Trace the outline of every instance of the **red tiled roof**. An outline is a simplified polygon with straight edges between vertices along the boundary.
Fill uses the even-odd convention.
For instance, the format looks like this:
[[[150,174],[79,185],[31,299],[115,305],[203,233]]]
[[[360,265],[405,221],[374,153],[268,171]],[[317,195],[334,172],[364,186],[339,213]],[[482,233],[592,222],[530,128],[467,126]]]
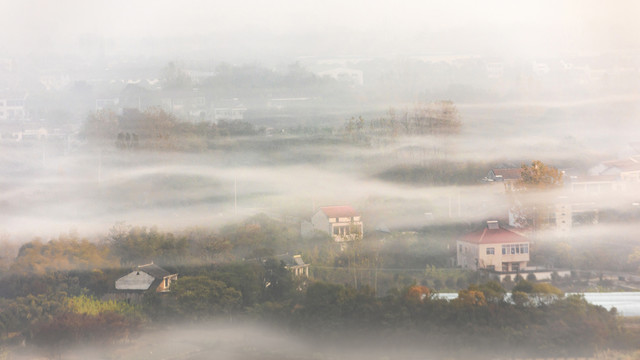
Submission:
[[[351,217],[360,215],[350,206],[328,206],[326,207],[321,207],[320,209],[326,216],[331,218],[342,217]]]
[[[471,243],[480,244],[489,244],[512,243],[518,243],[529,242],[529,240],[525,237],[508,230],[500,228],[498,229],[491,229],[485,228],[482,230],[478,231],[465,235],[459,240]]]
[[[521,176],[522,168],[507,168],[503,169],[492,169],[493,172],[496,176],[499,175],[505,180],[516,180],[521,178]]]

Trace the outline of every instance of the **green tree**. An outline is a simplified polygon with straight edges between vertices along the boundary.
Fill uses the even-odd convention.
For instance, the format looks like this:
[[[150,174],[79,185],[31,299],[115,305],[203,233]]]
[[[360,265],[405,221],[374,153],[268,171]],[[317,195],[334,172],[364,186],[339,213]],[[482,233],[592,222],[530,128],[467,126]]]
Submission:
[[[224,314],[228,314],[239,308],[242,302],[242,295],[238,290],[229,287],[221,281],[214,280],[206,276],[187,276],[181,278],[172,285],[171,296],[175,299],[178,312],[194,320],[201,318]]]

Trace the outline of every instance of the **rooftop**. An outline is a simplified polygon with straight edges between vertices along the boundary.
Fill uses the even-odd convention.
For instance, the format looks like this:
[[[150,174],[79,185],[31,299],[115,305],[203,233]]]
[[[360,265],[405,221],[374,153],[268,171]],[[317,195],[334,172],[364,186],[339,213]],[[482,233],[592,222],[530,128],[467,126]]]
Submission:
[[[517,180],[521,178],[521,176],[522,168],[506,168],[502,169],[492,169],[493,173],[497,176],[501,176],[504,180]]]
[[[136,270],[145,272],[146,273],[157,279],[159,278],[161,279],[167,276],[172,275],[169,272],[155,264],[152,263],[144,265],[141,265],[136,268]]]
[[[470,243],[479,244],[492,244],[517,243],[530,242],[527,238],[509,230],[500,227],[496,225],[497,226],[486,227],[482,230],[470,233],[462,237],[460,240]]]

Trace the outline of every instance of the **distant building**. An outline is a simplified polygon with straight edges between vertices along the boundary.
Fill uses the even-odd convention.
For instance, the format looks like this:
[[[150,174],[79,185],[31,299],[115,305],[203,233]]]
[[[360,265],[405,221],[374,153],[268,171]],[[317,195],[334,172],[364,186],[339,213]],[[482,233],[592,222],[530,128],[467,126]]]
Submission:
[[[475,270],[482,269],[499,272],[517,272],[525,270],[530,259],[529,249],[531,244],[527,238],[512,231],[502,228],[497,221],[487,221],[487,225],[484,229],[466,235],[457,241],[457,263],[459,267]]]
[[[317,75],[321,77],[329,77],[334,79],[338,81],[350,83],[352,85],[363,85],[364,81],[363,75],[363,71],[361,70],[346,68],[336,68],[324,71],[318,72]]]
[[[137,266],[135,270],[115,281],[115,286],[116,290],[124,291],[143,292],[149,291],[149,290],[157,292],[169,292],[172,281],[177,281],[178,274],[172,274],[157,265],[151,263],[149,264]]]
[[[212,107],[215,121],[223,120],[227,121],[242,120],[244,119],[244,114],[247,109],[244,105],[243,106],[237,98],[233,99],[221,100],[216,102]]]
[[[362,238],[363,232],[363,225],[361,215],[350,206],[329,206],[325,207],[321,207],[317,213],[312,218],[311,222],[314,229],[325,232],[331,235],[336,242],[342,243],[356,240]]]
[[[117,112],[119,108],[119,98],[104,98],[100,99],[96,99],[95,102],[95,111],[111,110],[115,112]]]
[[[516,184],[521,178],[522,168],[502,168],[500,169],[491,169],[483,180],[484,182],[495,183],[503,183],[506,191],[514,190]]]
[[[286,254],[282,255],[276,257],[277,260],[284,262],[286,268],[296,277],[309,277],[309,264],[304,263],[303,259],[302,259],[301,255],[295,255],[291,256],[291,255]]]
[[[636,155],[621,159],[606,161],[588,170],[590,175],[609,176],[616,176],[621,180],[627,182],[640,182],[640,155]]]
[[[487,63],[485,66],[487,74],[488,79],[500,79],[504,77],[504,67],[505,69],[504,63],[500,62],[490,62],[492,63]]]
[[[26,103],[27,95],[26,93],[18,94],[12,94],[7,93],[3,94],[0,94],[0,121],[21,121],[27,119]]]

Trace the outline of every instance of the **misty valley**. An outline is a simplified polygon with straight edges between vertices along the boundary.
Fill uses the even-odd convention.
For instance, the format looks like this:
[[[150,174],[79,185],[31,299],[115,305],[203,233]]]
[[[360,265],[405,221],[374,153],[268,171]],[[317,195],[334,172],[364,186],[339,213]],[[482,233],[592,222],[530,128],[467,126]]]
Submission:
[[[0,32],[0,359],[541,359],[640,359],[640,40],[636,17],[638,5],[626,0],[606,4],[593,1],[523,2],[444,2],[384,4],[352,1],[320,3],[290,0],[221,2],[61,1],[59,6],[40,1],[0,3],[0,18],[8,31]]]

